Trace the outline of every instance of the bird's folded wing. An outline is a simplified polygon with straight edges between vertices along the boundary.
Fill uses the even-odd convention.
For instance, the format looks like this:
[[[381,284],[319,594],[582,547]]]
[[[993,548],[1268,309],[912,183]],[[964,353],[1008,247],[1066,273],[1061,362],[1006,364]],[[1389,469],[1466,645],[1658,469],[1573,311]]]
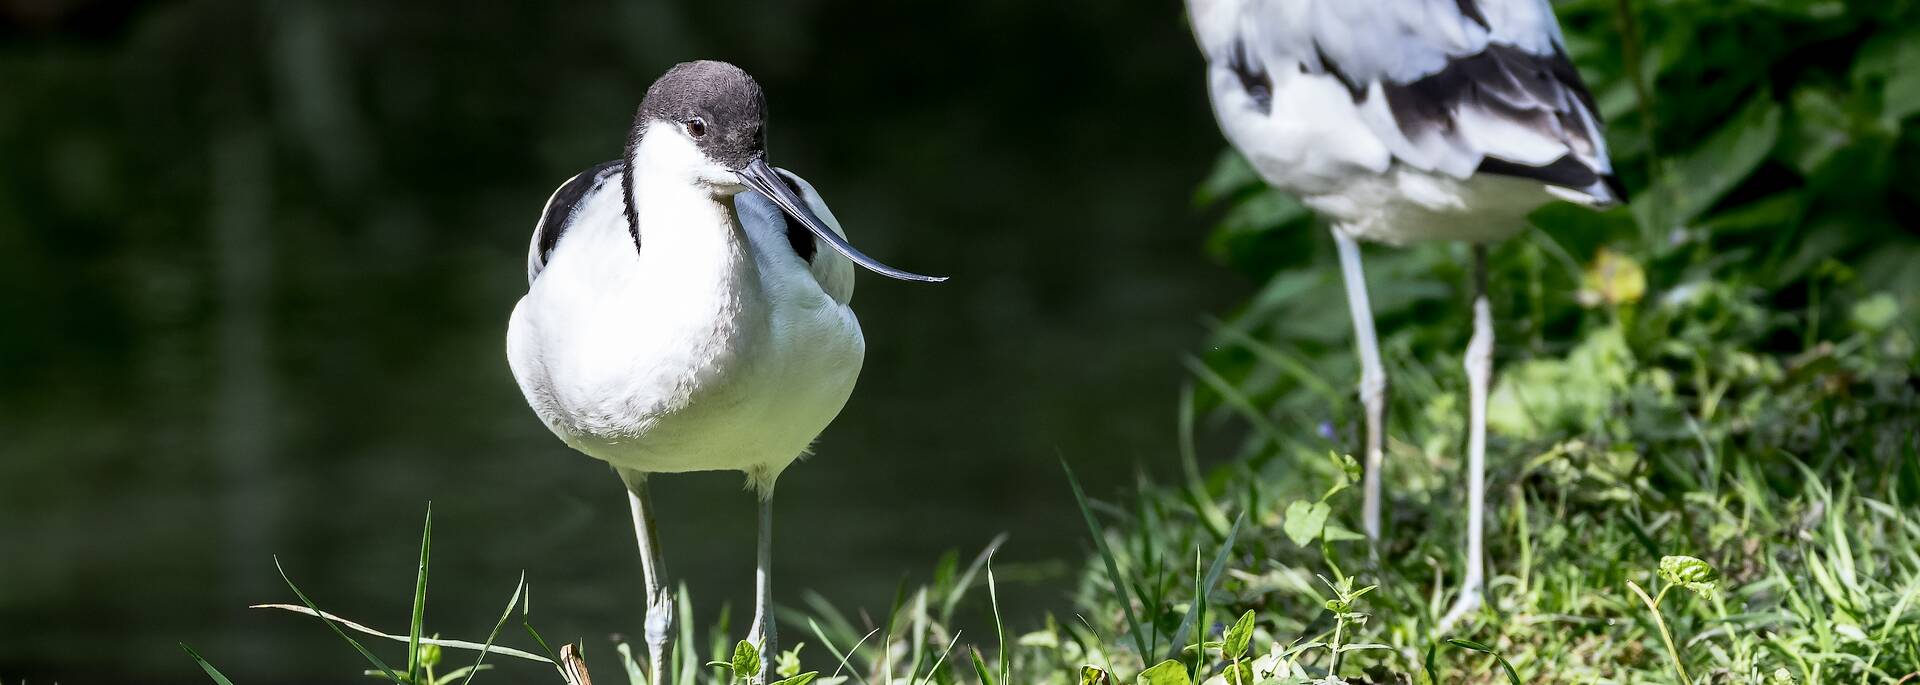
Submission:
[[[572,177],[558,187],[549,198],[536,225],[531,241],[527,261],[528,283],[532,283],[547,264],[560,240],[581,210],[595,198],[620,199],[625,163],[621,160],[613,160],[596,165]],[[613,195],[605,195],[611,188]]]
[[[1526,177],[1611,200],[1611,169],[1592,97],[1564,51],[1558,26],[1547,0],[1194,0],[1196,31],[1211,62],[1240,64],[1263,73],[1289,68],[1305,76],[1337,80],[1349,93],[1360,117],[1398,163],[1459,178],[1484,173]]]
[[[796,220],[777,209],[771,213],[779,217],[788,242],[797,255],[807,262],[809,271],[825,293],[836,302],[844,305],[850,301],[854,284],[854,269],[851,262],[829,247],[822,246],[813,234]],[[809,209],[824,222],[827,227],[844,239],[847,234],[815,187],[803,178],[785,168],[776,168],[779,174],[790,189],[807,203]],[[747,214],[742,213],[743,220],[747,220]]]

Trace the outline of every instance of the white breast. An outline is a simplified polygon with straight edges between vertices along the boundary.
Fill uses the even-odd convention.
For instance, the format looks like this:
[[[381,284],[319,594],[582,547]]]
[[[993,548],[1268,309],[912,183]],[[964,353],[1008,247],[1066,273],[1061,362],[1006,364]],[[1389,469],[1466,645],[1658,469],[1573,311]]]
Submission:
[[[1209,94],[1223,133],[1269,184],[1293,194],[1357,238],[1394,243],[1422,240],[1494,240],[1524,228],[1524,214],[1557,197],[1600,207],[1621,201],[1591,98],[1564,50],[1547,0],[1187,0],[1195,36],[1207,60]]]
[[[552,430],[574,448],[620,467],[645,472],[743,470],[763,486],[799,455],[844,406],[861,366],[865,346],[852,310],[825,293],[786,241],[784,227],[752,212],[737,214],[729,201],[652,186],[636,178],[642,230],[639,250],[627,231],[619,189],[588,200],[513,314],[508,337],[509,362],[530,404]]]

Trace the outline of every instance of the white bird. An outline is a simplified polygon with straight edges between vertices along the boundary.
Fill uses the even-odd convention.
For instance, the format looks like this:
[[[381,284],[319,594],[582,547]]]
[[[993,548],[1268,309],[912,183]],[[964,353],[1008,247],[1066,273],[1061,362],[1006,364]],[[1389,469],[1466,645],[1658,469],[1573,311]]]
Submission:
[[[653,683],[663,683],[674,610],[662,563],[647,484],[650,474],[712,470],[742,470],[760,499],[753,639],[762,650],[759,682],[766,683],[776,652],[771,600],[771,500],[776,480],[842,409],[861,369],[865,344],[850,303],[855,263],[900,280],[943,281],[886,267],[848,245],[837,221],[810,183],[765,162],[765,101],[759,85],[741,69],[723,62],[701,61],[676,65],[651,85],[635,116],[623,158],[593,167],[562,184],[547,202],[533,236],[528,258],[529,289],[511,314],[506,349],[513,374],[534,412],[568,446],[612,465],[627,487],[647,592],[646,637]]]
[[[1209,92],[1220,129],[1267,183],[1300,197],[1303,204],[1330,220],[1339,252],[1362,370],[1359,392],[1367,416],[1362,524],[1371,541],[1380,536],[1380,468],[1383,454],[1387,386],[1362,273],[1358,240],[1395,244],[1432,239],[1472,242],[1474,258],[1474,331],[1464,358],[1470,386],[1467,562],[1459,595],[1441,622],[1442,630],[1479,606],[1484,573],[1482,556],[1486,401],[1491,378],[1494,335],[1486,292],[1485,244],[1520,232],[1527,213],[1557,197],[1597,208],[1624,201],[1624,193],[1612,172],[1593,99],[1567,56],[1549,0],[1187,0],[1191,23],[1206,60]]]

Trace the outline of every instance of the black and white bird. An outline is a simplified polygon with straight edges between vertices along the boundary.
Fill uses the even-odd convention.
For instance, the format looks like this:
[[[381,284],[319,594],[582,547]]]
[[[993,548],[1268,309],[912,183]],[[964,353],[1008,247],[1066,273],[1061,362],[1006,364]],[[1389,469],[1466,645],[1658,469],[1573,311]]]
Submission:
[[[1362,524],[1371,540],[1380,536],[1380,481],[1388,381],[1380,358],[1356,240],[1396,244],[1434,239],[1472,242],[1474,261],[1474,329],[1464,360],[1470,383],[1467,558],[1461,591],[1440,624],[1449,626],[1479,605],[1482,589],[1485,423],[1494,338],[1486,289],[1486,243],[1512,236],[1526,226],[1525,214],[1556,198],[1603,209],[1626,199],[1612,171],[1595,102],[1568,58],[1549,0],[1188,0],[1191,23],[1207,63],[1207,82],[1216,118],[1226,137],[1270,185],[1290,193],[1331,222],[1342,266],[1362,369],[1359,393],[1367,416]]]
[[[663,683],[674,610],[661,559],[647,482],[650,474],[713,470],[742,470],[760,499],[754,635],[763,655],[758,682],[766,682],[775,653],[770,583],[771,500],[776,480],[839,413],[855,385],[865,354],[861,330],[850,305],[856,264],[893,278],[929,282],[945,280],[892,269],[862,254],[846,242],[839,224],[810,183],[766,162],[766,103],[760,86],[744,71],[721,61],[677,64],[651,85],[632,123],[623,157],[581,172],[554,191],[539,219],[528,254],[529,290],[511,313],[506,349],[512,371],[534,413],[568,446],[612,465],[627,487],[649,602],[645,628],[652,683]]]

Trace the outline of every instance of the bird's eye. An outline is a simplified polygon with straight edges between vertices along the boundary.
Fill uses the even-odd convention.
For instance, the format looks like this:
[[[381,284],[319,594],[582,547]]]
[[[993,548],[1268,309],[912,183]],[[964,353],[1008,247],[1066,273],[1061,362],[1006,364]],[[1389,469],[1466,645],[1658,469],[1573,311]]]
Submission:
[[[705,136],[707,132],[707,124],[702,117],[694,117],[686,122],[686,128],[690,136],[694,138],[701,138]]]

